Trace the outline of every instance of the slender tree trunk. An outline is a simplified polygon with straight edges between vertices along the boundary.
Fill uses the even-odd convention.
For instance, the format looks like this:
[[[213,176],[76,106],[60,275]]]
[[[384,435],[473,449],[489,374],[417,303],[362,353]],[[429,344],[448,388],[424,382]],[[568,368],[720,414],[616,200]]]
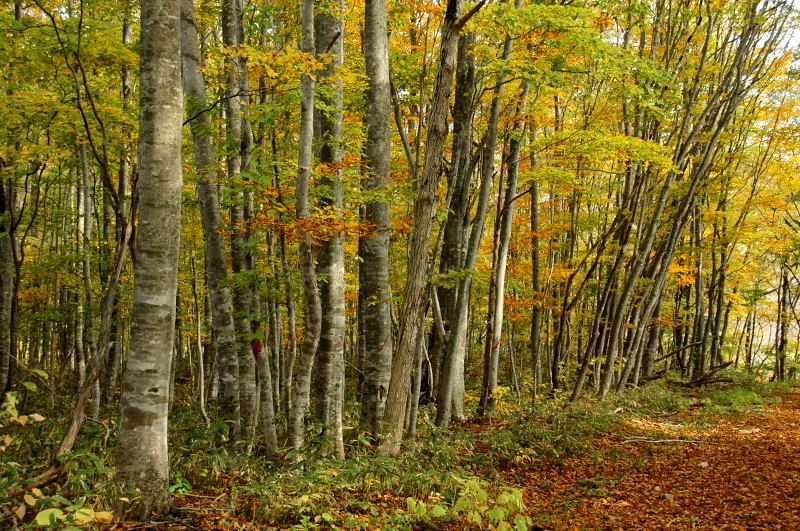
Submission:
[[[81,144],[79,151],[81,166],[81,184],[80,191],[83,214],[80,230],[81,239],[82,273],[84,287],[83,300],[83,334],[84,360],[90,360],[95,356],[97,351],[95,327],[94,301],[91,270],[91,242],[93,225],[92,204],[88,162],[85,144]],[[100,397],[99,392],[99,379],[98,379],[93,393],[91,417],[95,418],[99,416]]]
[[[0,405],[4,402],[5,393],[11,388],[11,328],[12,306],[15,272],[12,244],[14,233],[12,229],[12,179],[0,180]]]
[[[197,268],[194,255],[192,255],[191,265],[192,267],[192,286],[194,302],[195,334],[195,343],[198,361],[198,405],[207,427],[211,424],[206,411],[206,395],[205,368],[204,351],[202,343],[202,323],[200,309]]]
[[[249,130],[245,115],[246,92],[242,90],[247,74],[239,48],[242,44],[240,25],[240,0],[222,0],[222,30],[223,42],[227,49],[225,57],[225,101],[226,129],[228,144],[226,159],[229,180],[235,192],[231,213],[231,253],[232,271],[236,274],[246,274],[246,231],[239,226],[243,220],[247,202],[247,194],[238,183],[241,171],[246,171],[248,162]],[[252,439],[257,423],[255,417],[258,405],[256,387],[256,373],[255,362],[250,345],[251,327],[250,318],[252,293],[248,282],[239,282],[232,290],[238,359],[238,385],[240,424],[234,425],[234,436],[240,435],[246,439]]]
[[[495,243],[495,252],[496,258],[493,269],[491,286],[494,292],[490,296],[489,322],[487,322],[487,334],[484,353],[484,370],[482,391],[477,414],[492,413],[495,405],[494,392],[497,386],[499,351],[502,338],[503,315],[505,295],[505,279],[514,213],[514,201],[516,197],[521,144],[519,138],[513,138],[510,143],[509,155],[507,160],[508,166],[507,181],[504,200],[497,221],[499,226],[498,239]],[[520,101],[517,107],[517,114],[525,114],[528,92],[528,82],[522,81]],[[490,143],[488,134],[485,157],[494,159],[494,142]],[[510,56],[512,49],[511,39],[507,38],[503,54],[504,60]],[[515,120],[514,133],[520,133],[523,121]],[[521,7],[521,1],[517,0],[516,7]],[[497,100],[500,95],[498,87]],[[493,127],[496,133],[496,122]],[[501,78],[499,86],[504,82]]]
[[[288,418],[288,412],[291,411],[292,397],[292,383],[297,350],[296,314],[294,300],[294,295],[286,250],[285,237],[282,231],[279,236],[280,248],[281,269],[284,288],[287,313],[287,322],[289,338],[289,344],[281,374],[281,378],[280,387],[283,406]]]
[[[316,417],[318,422],[328,427],[322,433],[332,443],[334,452],[340,458],[344,458],[344,448],[342,426],[345,319],[344,282],[344,251],[342,234],[337,230],[330,239],[321,243],[318,255],[318,271],[322,278],[320,282],[320,294],[322,315],[320,339],[315,363],[316,379]],[[315,128],[314,133],[320,148],[319,162],[324,165],[326,174],[319,181],[320,186],[330,191],[320,199],[321,207],[331,209],[337,220],[341,220],[343,204],[342,175],[340,164],[342,157],[341,143],[343,102],[341,81],[331,79],[343,61],[344,46],[343,23],[340,12],[343,6],[340,2],[330,6],[331,12],[319,13],[315,16],[315,33],[316,51],[319,58],[330,53],[331,60],[327,62],[318,76],[319,80],[333,85],[319,95],[319,105],[316,110]]]
[[[463,23],[461,16],[463,0],[448,0],[442,31],[442,40],[439,64],[429,116],[424,170],[416,187],[418,193],[414,208],[414,227],[407,270],[407,278],[401,312],[399,316],[400,324],[397,349],[392,364],[392,371],[384,419],[384,439],[380,448],[381,454],[392,455],[399,453],[402,437],[404,416],[411,386],[411,371],[415,354],[419,323],[417,318],[421,307],[428,268],[428,251],[436,207],[436,197],[445,141],[448,133],[448,107],[460,30]]]
[[[695,307],[692,340],[691,358],[692,376],[697,379],[704,373],[706,362],[706,340],[705,331],[706,315],[704,285],[704,274],[702,250],[702,240],[703,226],[699,208],[696,205],[692,225],[693,243],[696,253],[696,273],[694,287],[694,303]]]
[[[472,48],[475,38],[473,33],[459,40],[457,59],[453,115],[452,168],[447,172],[449,205],[443,231],[442,248],[438,272],[443,275],[463,269],[469,236],[470,218],[470,183],[474,168],[471,160],[472,121],[477,103],[475,95],[475,58]],[[454,321],[464,315],[455,307],[457,296],[457,286],[450,287],[445,285],[436,286],[446,337],[455,326]],[[433,396],[437,396],[443,369],[447,346],[446,340],[432,330],[430,354],[434,385],[430,392]],[[453,390],[453,410],[460,408],[463,416],[463,398],[459,399],[458,391]],[[463,380],[463,371],[456,370],[454,378]],[[454,382],[453,387],[460,386]]]
[[[117,475],[126,488],[139,489],[129,502],[119,501],[118,515],[142,520],[153,514],[166,512],[170,507],[167,438],[167,417],[170,365],[174,328],[180,230],[182,176],[181,159],[182,101],[180,51],[180,0],[143,0],[141,8],[140,121],[139,152],[140,211],[136,253],[131,335],[123,396],[117,456]]]
[[[321,326],[321,304],[318,290],[313,250],[313,239],[308,230],[302,225],[309,217],[309,182],[311,173],[314,111],[315,81],[314,74],[309,72],[302,77],[301,114],[297,182],[295,194],[296,217],[300,224],[299,230],[300,234],[299,254],[300,270],[303,282],[305,323],[305,333],[301,348],[299,364],[296,371],[294,393],[288,419],[288,442],[293,449],[299,450],[304,441],[305,416],[308,408],[311,382],[311,372],[318,345]],[[302,51],[313,56],[315,51],[314,40],[314,0],[302,0]]]
[[[224,285],[228,275],[225,243],[221,233],[222,225],[216,175],[217,170],[209,114],[203,111],[207,105],[205,85],[201,71],[199,43],[192,0],[182,0],[182,41],[181,45],[183,76],[187,113],[191,117],[190,124],[194,146],[195,163],[197,170],[196,192],[199,200],[205,255],[205,268],[210,301],[210,309],[220,382],[220,388],[217,400],[217,407],[222,418],[236,425],[240,416],[239,393],[239,364],[230,290]]]
[[[539,215],[539,185],[538,180],[533,180],[530,189],[530,200],[531,204],[530,215],[531,237],[531,290],[537,299],[533,305],[531,319],[530,345],[533,374],[533,385],[532,396],[535,402],[538,390],[541,383],[541,337],[542,309],[544,305],[542,298],[540,279],[541,275],[540,254]]]
[[[113,339],[110,349],[106,371],[106,376],[103,382],[103,401],[107,404],[111,403],[119,373],[122,356],[122,327],[120,322],[119,299],[118,291],[111,320],[111,330],[110,335]],[[117,189],[118,205],[116,231],[116,239],[120,240],[120,232],[124,230],[128,215],[130,170],[129,158],[130,154],[130,142],[126,137],[128,132],[126,127],[121,127],[122,138],[119,162],[119,172]],[[122,65],[121,70],[121,94],[123,111],[127,111],[130,105],[131,91],[131,74],[129,65]],[[133,35],[132,26],[130,20],[132,7],[129,1],[126,1],[125,17],[122,23],[122,43],[126,46],[131,44]]]
[[[363,352],[362,368],[363,380],[361,392],[361,424],[374,435],[380,432],[385,409],[393,352],[393,341],[391,325],[391,288],[389,284],[389,257],[390,203],[377,199],[389,185],[391,150],[390,135],[390,108],[389,50],[387,28],[387,0],[365,0],[363,44],[368,82],[367,97],[367,136],[365,158],[367,176],[362,186],[372,197],[364,207],[364,221],[372,226],[371,233],[359,239],[359,303],[361,348]]]
[[[790,297],[788,271],[788,267],[782,264],[780,274],[780,280],[778,304],[778,322],[776,328],[776,342],[775,349],[776,357],[774,375],[775,380],[779,382],[785,381],[786,377],[786,358],[789,327],[789,319]]]

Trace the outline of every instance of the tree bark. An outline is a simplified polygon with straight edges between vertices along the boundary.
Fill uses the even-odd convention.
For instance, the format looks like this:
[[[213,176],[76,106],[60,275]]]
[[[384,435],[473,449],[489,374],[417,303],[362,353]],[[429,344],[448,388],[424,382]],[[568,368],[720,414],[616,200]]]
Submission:
[[[487,323],[487,333],[484,352],[484,369],[482,390],[477,414],[492,413],[495,405],[494,392],[497,386],[497,378],[499,359],[499,348],[501,344],[505,290],[505,276],[511,235],[519,165],[519,157],[521,145],[519,139],[512,139],[507,160],[508,168],[506,188],[502,208],[498,204],[498,217],[496,221],[499,228],[494,246],[494,261],[490,286],[490,305]],[[504,75],[498,81],[495,97],[492,103],[492,111],[484,154],[484,177],[492,175],[499,113],[499,100],[505,79]],[[528,82],[523,80],[520,90],[520,101],[517,107],[517,114],[524,114],[528,95]],[[507,35],[501,59],[506,61],[514,48],[511,37]],[[514,127],[515,132],[522,127],[522,120],[515,120]],[[516,0],[516,8],[521,7],[521,0]]]
[[[337,227],[331,237],[319,245],[318,271],[322,278],[320,282],[320,295],[322,316],[320,338],[315,365],[316,369],[316,420],[325,426],[323,436],[329,440],[337,457],[344,458],[344,447],[342,425],[344,366],[345,311],[344,290],[344,257],[343,236]],[[342,109],[343,101],[341,80],[332,80],[336,69],[343,64],[344,45],[343,24],[340,12],[343,7],[341,3],[330,6],[331,13],[318,13],[315,17],[315,30],[316,52],[319,59],[330,53],[330,59],[318,75],[319,81],[331,84],[327,91],[321,91],[317,108],[314,132],[320,146],[319,163],[323,165],[324,176],[319,179],[319,185],[324,190],[330,190],[320,198],[320,207],[332,209],[337,221],[342,220],[343,197],[341,164]]]
[[[15,271],[12,244],[12,239],[14,235],[12,219],[12,180],[8,179],[4,182],[0,181],[0,405],[4,402],[5,394],[11,387],[11,333],[12,297],[14,286]]]
[[[300,270],[303,283],[305,323],[305,332],[296,373],[294,393],[288,419],[288,443],[295,450],[299,450],[304,441],[305,414],[308,408],[311,382],[311,371],[318,346],[321,327],[321,304],[317,284],[312,235],[303,224],[309,219],[309,182],[311,173],[315,86],[315,78],[310,71],[302,77],[301,116],[297,181],[295,195],[296,217],[299,223],[300,242],[299,247]],[[315,53],[314,38],[314,0],[302,0],[302,51],[310,55]]]
[[[141,7],[140,120],[139,149],[140,209],[136,254],[131,334],[123,394],[117,458],[117,475],[127,489],[137,490],[130,502],[119,501],[118,515],[133,519],[144,519],[154,512],[165,513],[170,505],[168,486],[167,415],[170,366],[174,328],[180,230],[182,175],[181,161],[182,91],[178,80],[181,76],[180,39],[180,0],[144,0]]]
[[[241,9],[240,0],[222,0],[222,30],[223,42],[227,49],[225,57],[225,109],[228,146],[226,157],[229,183],[235,191],[233,204],[231,208],[231,260],[233,273],[247,275],[246,253],[247,230],[239,225],[244,220],[249,194],[239,182],[242,178],[240,173],[247,170],[249,155],[249,127],[245,115],[246,92],[243,88],[247,75],[239,48],[241,44],[240,13]],[[234,425],[234,437],[241,436],[246,439],[250,439],[255,435],[257,400],[255,361],[250,346],[251,327],[250,316],[252,309],[252,293],[248,282],[238,282],[232,291],[238,360],[238,391],[241,423]]]
[[[390,134],[390,90],[386,0],[365,0],[363,46],[368,81],[367,98],[367,136],[365,158],[367,176],[363,183],[364,190],[371,196],[364,208],[364,222],[371,224],[370,234],[361,236],[359,243],[359,307],[363,356],[362,365],[363,381],[362,385],[361,424],[374,435],[380,432],[385,409],[393,352],[393,341],[391,325],[391,288],[389,284],[389,253],[390,203],[379,198],[389,187],[391,151]]]
[[[384,420],[384,438],[379,451],[386,456],[399,453],[402,437],[404,416],[411,386],[411,371],[415,354],[419,323],[417,318],[421,307],[428,268],[428,250],[436,208],[436,198],[445,142],[448,132],[448,107],[460,30],[463,23],[461,19],[463,0],[448,0],[442,31],[442,40],[438,70],[429,115],[424,169],[416,188],[418,194],[414,207],[414,227],[407,269],[407,277],[402,308],[399,316],[400,324],[397,349],[393,361]]]
[[[220,388],[217,399],[217,407],[222,418],[234,424],[238,423],[240,415],[239,394],[239,364],[231,296],[225,282],[228,276],[227,254],[223,237],[221,233],[222,225],[216,175],[216,164],[210,119],[206,110],[207,104],[205,84],[201,71],[200,54],[193,0],[182,0],[182,40],[181,45],[183,77],[187,114],[192,117],[189,123],[192,134],[197,175],[196,190],[199,201],[204,244],[206,277],[210,301],[210,310],[220,378]]]

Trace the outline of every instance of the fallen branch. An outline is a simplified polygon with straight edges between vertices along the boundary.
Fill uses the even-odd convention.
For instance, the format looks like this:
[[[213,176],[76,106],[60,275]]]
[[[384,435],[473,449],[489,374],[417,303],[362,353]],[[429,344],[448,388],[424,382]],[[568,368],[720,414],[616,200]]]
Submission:
[[[181,493],[178,495],[185,497],[189,497],[206,499],[219,500],[225,497],[225,494],[215,496],[207,495],[200,495],[188,493]]]
[[[664,444],[678,443],[691,444],[699,444],[716,445],[725,446],[725,444],[702,440],[673,439],[650,439],[642,437],[636,437],[621,442],[620,444],[639,443]]]
[[[730,361],[725,363],[710,369],[710,370],[698,377],[688,382],[675,382],[675,384],[681,387],[692,388],[700,387],[716,383],[733,383],[732,379],[728,377],[714,377],[718,372],[730,366],[733,362]]]
[[[666,368],[661,370],[657,371],[650,375],[639,377],[639,384],[644,383],[656,380],[665,377],[667,373]]]
[[[110,347],[112,343],[110,339],[111,317],[116,292],[124,264],[127,246],[132,233],[132,222],[127,222],[121,232],[118,240],[115,254],[114,267],[105,298],[99,338],[99,350],[92,360],[89,373],[77,395],[67,429],[63,437],[59,448],[53,456],[57,459],[71,451],[77,437],[80,428],[85,419],[85,407],[93,388],[94,383],[99,377],[101,369],[106,363]],[[57,480],[65,472],[64,462],[56,462],[49,467],[36,477],[11,486],[6,489],[6,496],[10,498],[16,497],[33,488],[43,487]],[[93,420],[106,427],[105,443],[110,433],[107,426],[99,421]]]

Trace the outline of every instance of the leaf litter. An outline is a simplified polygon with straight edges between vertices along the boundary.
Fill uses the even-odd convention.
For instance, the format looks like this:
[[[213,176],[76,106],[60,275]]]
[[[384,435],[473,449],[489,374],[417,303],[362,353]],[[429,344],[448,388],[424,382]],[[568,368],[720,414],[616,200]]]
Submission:
[[[495,471],[485,470],[494,487],[510,486],[520,488],[533,529],[765,529],[800,529],[800,389],[781,395],[782,400],[761,410],[707,416],[697,407],[677,413],[666,423],[659,415],[627,417],[615,430],[594,436],[586,449],[571,456],[540,460],[510,459]],[[196,491],[174,494],[174,513],[147,523],[118,523],[114,529],[213,529],[224,530],[283,529],[292,527],[292,523],[253,522],[237,514],[234,507],[244,502],[227,491]],[[386,516],[404,505],[404,499],[386,490],[375,503]],[[418,529],[470,529],[468,522],[434,522],[404,527]],[[389,519],[382,526],[380,516],[364,521],[368,529],[396,529]],[[470,430],[495,429],[502,424],[477,422]],[[327,509],[333,513],[344,514],[349,500],[341,500],[341,506]],[[475,453],[489,450],[479,442],[472,447]]]

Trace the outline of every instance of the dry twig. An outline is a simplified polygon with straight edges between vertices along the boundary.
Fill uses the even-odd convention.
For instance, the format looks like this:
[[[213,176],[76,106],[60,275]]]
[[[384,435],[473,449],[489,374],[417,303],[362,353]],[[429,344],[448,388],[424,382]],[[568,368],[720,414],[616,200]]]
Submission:
[[[716,445],[725,446],[725,444],[702,440],[673,439],[652,439],[641,437],[634,437],[636,438],[626,439],[619,444],[640,443],[665,444],[677,443],[692,444],[699,444]]]

